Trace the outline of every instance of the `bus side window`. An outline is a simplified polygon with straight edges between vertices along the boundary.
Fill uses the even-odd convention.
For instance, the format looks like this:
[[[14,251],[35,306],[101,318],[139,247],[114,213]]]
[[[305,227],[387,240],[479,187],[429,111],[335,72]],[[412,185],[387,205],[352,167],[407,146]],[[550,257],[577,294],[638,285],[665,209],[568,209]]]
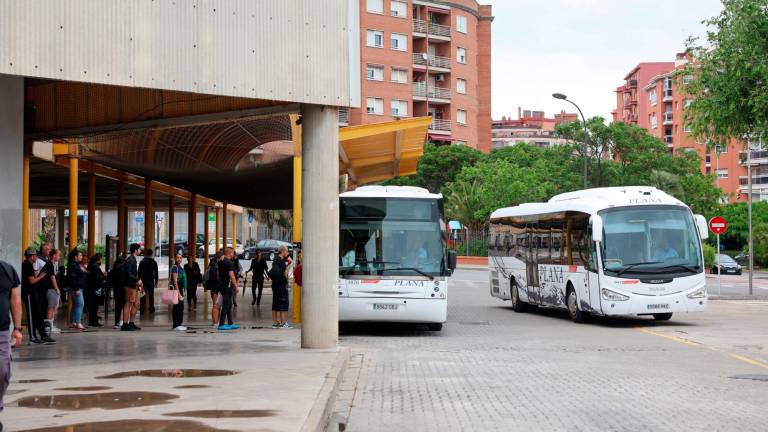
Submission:
[[[597,272],[597,263],[596,259],[597,255],[595,252],[595,250],[597,243],[592,241],[592,229],[590,225],[586,233],[586,237],[585,241],[588,246],[585,250],[588,255],[587,260],[586,266],[585,266],[588,271]]]

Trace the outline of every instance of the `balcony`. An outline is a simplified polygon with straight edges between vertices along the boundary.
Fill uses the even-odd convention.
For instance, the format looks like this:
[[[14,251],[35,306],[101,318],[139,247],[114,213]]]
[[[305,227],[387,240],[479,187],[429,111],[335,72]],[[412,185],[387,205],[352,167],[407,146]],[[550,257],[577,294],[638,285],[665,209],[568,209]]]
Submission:
[[[663,116],[663,124],[666,125],[672,125],[673,123],[673,113],[668,111],[669,112],[665,112]]]
[[[754,186],[764,185],[768,185],[768,176],[764,175],[753,175],[752,184]],[[739,184],[742,186],[748,186],[748,176],[739,176]]]
[[[349,108],[339,108],[338,111],[338,121],[340,126],[347,126],[349,123]]]
[[[432,85],[428,86],[428,91],[424,82],[414,82],[412,85],[412,92],[414,100],[424,100],[429,99],[430,103],[437,103],[441,102],[446,103],[450,103],[451,97],[451,89]]]
[[[451,67],[451,59],[447,57],[443,57],[432,55],[428,55],[429,63],[428,65],[430,68],[443,69],[446,71],[450,71]],[[413,53],[412,57],[414,65],[427,66],[427,61],[422,57],[422,53]]]
[[[663,102],[671,102],[673,99],[673,90],[670,88],[665,88],[663,92]]]
[[[429,132],[433,133],[446,134],[450,134],[452,127],[451,122],[447,120],[437,119],[432,119],[432,123],[429,127]]]
[[[437,37],[438,39],[443,38],[449,40],[451,36],[451,27],[429,22],[422,20],[414,19],[412,26],[414,37]]]
[[[625,122],[637,122],[638,118],[637,114],[631,113],[627,114],[624,117]]]
[[[626,82],[626,87],[629,88],[636,88],[638,83],[639,82],[635,79],[631,79]]]
[[[633,105],[637,105],[638,101],[635,99],[624,100],[624,107],[627,108],[632,106]]]
[[[762,150],[752,150],[750,153],[750,165],[754,166],[757,165],[768,164],[768,151]],[[747,164],[747,152],[742,150],[739,154],[742,166]]]
[[[664,138],[664,142],[669,146],[671,146],[673,143],[673,136],[671,135],[665,135]]]

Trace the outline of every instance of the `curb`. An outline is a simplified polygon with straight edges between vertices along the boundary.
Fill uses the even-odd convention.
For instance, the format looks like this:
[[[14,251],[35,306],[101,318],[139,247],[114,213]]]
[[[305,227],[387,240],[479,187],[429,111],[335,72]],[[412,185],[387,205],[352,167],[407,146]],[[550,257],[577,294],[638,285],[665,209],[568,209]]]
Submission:
[[[301,429],[301,432],[324,432],[328,427],[336,397],[350,358],[350,349],[346,347],[339,347],[339,351],[331,369],[327,374],[324,382],[317,396],[308,416]]]
[[[709,295],[709,300],[717,301],[719,300],[742,301],[768,301],[768,295]]]

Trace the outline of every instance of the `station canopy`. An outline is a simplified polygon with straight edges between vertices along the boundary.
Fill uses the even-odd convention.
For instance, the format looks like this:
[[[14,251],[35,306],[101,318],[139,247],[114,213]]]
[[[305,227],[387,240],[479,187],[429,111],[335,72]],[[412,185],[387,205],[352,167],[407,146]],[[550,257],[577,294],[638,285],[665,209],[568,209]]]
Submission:
[[[99,173],[119,172],[152,180],[215,200],[247,207],[271,209],[290,208],[292,204],[293,169],[292,114],[300,113],[299,105],[253,99],[71,82],[26,79],[26,141],[48,142],[85,162],[80,168],[101,167]],[[339,133],[340,147],[340,174],[348,174],[351,182],[358,185],[385,180],[400,175],[414,174],[427,134],[430,118],[412,118],[377,124],[342,128]],[[67,155],[51,154],[53,165],[36,159],[31,166],[31,206],[65,206],[68,194],[66,175]],[[116,175],[111,179],[99,178],[96,198],[102,207],[116,205]],[[136,188],[126,196],[129,206],[143,203],[143,193]]]

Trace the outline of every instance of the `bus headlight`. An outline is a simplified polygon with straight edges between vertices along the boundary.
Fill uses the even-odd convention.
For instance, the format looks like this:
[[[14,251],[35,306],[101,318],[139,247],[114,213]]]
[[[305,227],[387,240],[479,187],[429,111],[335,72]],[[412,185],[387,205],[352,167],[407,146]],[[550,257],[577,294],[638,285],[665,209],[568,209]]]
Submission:
[[[691,299],[702,298],[706,297],[707,293],[706,286],[704,286],[700,288],[687,295],[687,298]]]
[[[601,292],[603,300],[614,301],[625,301],[629,299],[629,297],[606,288],[602,288]]]

